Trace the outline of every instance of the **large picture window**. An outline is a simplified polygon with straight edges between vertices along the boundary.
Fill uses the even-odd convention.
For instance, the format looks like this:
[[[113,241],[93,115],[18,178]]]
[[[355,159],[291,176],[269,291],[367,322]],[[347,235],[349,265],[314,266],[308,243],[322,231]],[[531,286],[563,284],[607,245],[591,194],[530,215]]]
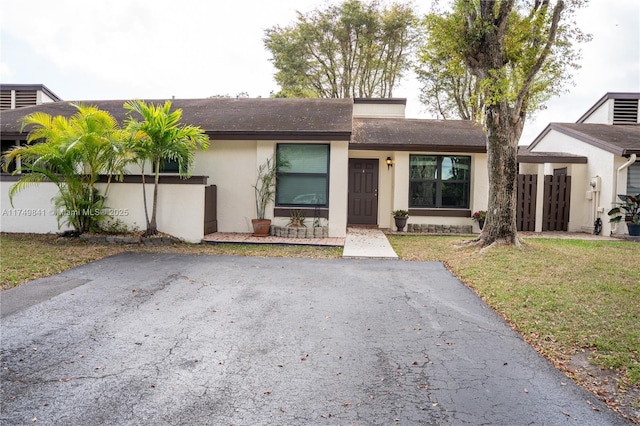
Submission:
[[[276,206],[294,206],[303,207],[307,206],[328,207],[329,145],[323,144],[278,144],[277,149],[277,158],[278,164],[285,164],[278,167],[278,172],[276,192]]]
[[[416,155],[410,155],[410,174],[409,197],[409,206],[415,208],[469,208],[470,188],[470,173],[471,157],[466,156]]]

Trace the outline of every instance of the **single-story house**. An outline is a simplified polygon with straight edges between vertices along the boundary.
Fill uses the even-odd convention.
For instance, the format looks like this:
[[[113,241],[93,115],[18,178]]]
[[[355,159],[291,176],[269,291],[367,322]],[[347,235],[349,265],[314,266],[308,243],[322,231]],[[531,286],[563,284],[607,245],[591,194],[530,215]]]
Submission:
[[[548,231],[593,232],[596,221],[600,218],[602,235],[625,234],[627,230],[624,224],[610,224],[607,213],[618,200],[617,194],[640,194],[640,162],[637,157],[640,153],[640,122],[639,109],[640,93],[607,93],[574,123],[551,123],[539,134],[529,146],[519,152],[521,194],[518,219],[533,231]],[[545,185],[535,185],[543,181]]]
[[[475,210],[486,210],[488,194],[486,139],[483,129],[470,121],[405,119],[405,99],[226,99],[205,99],[173,100],[173,107],[183,109],[182,122],[202,127],[210,139],[208,151],[197,153],[190,179],[183,180],[170,172],[163,173],[159,195],[158,226],[160,230],[192,242],[198,242],[209,232],[252,232],[251,219],[256,218],[254,188],[258,166],[269,158],[287,158],[288,170],[279,177],[275,200],[266,211],[276,226],[286,226],[292,210],[301,210],[307,218],[307,226],[325,226],[329,237],[344,237],[348,225],[393,228],[392,210],[405,209],[410,213],[409,223],[414,231],[467,232],[480,230],[470,217]],[[58,232],[55,217],[51,217],[51,199],[57,192],[51,183],[28,188],[15,196],[13,208],[8,201],[8,190],[18,177],[2,174],[0,181],[2,209],[1,230],[5,232]],[[145,223],[139,171],[132,168],[123,183],[111,184],[107,203],[124,224],[143,228]],[[26,140],[27,132],[21,131],[20,118],[35,111],[68,116],[75,111],[69,102],[58,101],[0,112],[0,133],[3,151]],[[107,111],[121,122],[125,119],[124,100],[81,101]],[[165,100],[148,101],[161,104]]]

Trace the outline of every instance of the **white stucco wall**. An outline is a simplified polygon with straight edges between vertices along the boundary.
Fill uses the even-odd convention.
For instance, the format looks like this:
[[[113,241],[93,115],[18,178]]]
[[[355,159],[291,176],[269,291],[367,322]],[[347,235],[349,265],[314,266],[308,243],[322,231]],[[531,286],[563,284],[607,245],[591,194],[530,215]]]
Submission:
[[[556,131],[552,130],[534,147],[533,152],[566,152],[587,157],[589,162],[585,165],[569,165],[572,177],[572,191],[571,204],[570,231],[576,232],[591,226],[596,217],[600,217],[603,223],[602,235],[609,235],[612,229],[607,213],[611,208],[615,196],[614,191],[614,181],[618,168],[627,160],[598,147],[588,144]],[[596,176],[600,176],[601,184],[601,192],[590,194],[591,200],[587,199],[586,192],[592,190],[588,183]],[[622,184],[626,183],[626,170],[620,174],[619,180]],[[626,232],[625,226],[618,226],[615,232],[620,233]],[[562,163],[549,165],[548,169],[563,167]],[[594,208],[597,214],[594,218]]]
[[[613,105],[614,101],[613,99],[609,99],[582,121],[585,123],[598,124],[611,124],[613,121]]]

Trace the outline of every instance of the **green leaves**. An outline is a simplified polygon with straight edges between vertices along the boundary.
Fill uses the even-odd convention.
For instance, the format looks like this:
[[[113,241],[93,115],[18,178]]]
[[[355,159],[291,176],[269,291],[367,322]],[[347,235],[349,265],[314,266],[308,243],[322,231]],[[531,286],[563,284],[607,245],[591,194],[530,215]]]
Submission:
[[[156,214],[157,210],[157,194],[159,182],[160,167],[165,160],[177,162],[179,175],[183,178],[189,177],[189,168],[193,165],[194,154],[197,149],[207,150],[209,139],[201,128],[189,125],[181,125],[182,109],[171,111],[172,102],[166,101],[163,105],[147,104],[141,100],[133,100],[125,103],[123,108],[142,117],[142,122],[130,115],[126,122],[126,129],[128,133],[125,145],[128,151],[132,152],[135,160],[141,167],[144,176],[144,168],[147,161],[154,166],[154,194],[151,220],[148,216],[145,187],[143,177],[143,196],[147,225],[147,235],[157,234]]]
[[[579,68],[580,51],[574,45],[579,42],[588,41],[591,37],[581,32],[571,20],[571,14],[584,2],[564,1],[560,0],[548,2],[527,2],[515,0],[502,0],[491,2],[476,0],[459,0],[454,2],[451,13],[429,13],[424,22],[427,33],[424,44],[419,49],[417,74],[424,85],[422,100],[443,116],[454,115],[464,119],[474,118],[478,121],[484,121],[475,114],[482,113],[486,106],[503,102],[514,110],[514,115],[531,114],[543,108],[546,101],[563,92],[572,79],[572,71]]]
[[[272,53],[272,61],[276,69],[275,79],[282,88],[278,96],[335,98],[356,97],[391,97],[404,71],[410,66],[410,57],[419,36],[417,29],[418,21],[410,6],[395,3],[383,9],[377,1],[367,4],[357,0],[347,0],[338,5],[332,5],[323,10],[317,9],[305,15],[299,14],[296,24],[284,28],[278,26],[265,30],[264,46]]]
[[[9,194],[12,204],[14,194],[32,185],[48,181],[58,186],[59,194],[54,200],[59,225],[67,224],[80,233],[98,229],[102,215],[94,213],[103,209],[108,188],[102,196],[94,186],[101,172],[109,175],[122,173],[124,164],[116,160],[121,152],[119,140],[119,128],[117,122],[109,113],[92,106],[73,104],[77,111],[72,117],[52,116],[38,111],[23,118],[22,129],[31,128],[26,145],[15,147],[3,156],[5,171],[11,162],[20,158],[20,165],[13,174],[20,174],[21,178],[10,190]]]

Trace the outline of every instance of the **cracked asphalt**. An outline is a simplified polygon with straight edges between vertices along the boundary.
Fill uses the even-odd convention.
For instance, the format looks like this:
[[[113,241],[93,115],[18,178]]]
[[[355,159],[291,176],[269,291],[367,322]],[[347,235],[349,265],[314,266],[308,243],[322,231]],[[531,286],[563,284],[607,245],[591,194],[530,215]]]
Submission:
[[[368,260],[231,257],[125,253],[2,292],[0,424],[105,425],[264,425],[622,425],[628,423],[554,368],[465,286],[439,263]]]

